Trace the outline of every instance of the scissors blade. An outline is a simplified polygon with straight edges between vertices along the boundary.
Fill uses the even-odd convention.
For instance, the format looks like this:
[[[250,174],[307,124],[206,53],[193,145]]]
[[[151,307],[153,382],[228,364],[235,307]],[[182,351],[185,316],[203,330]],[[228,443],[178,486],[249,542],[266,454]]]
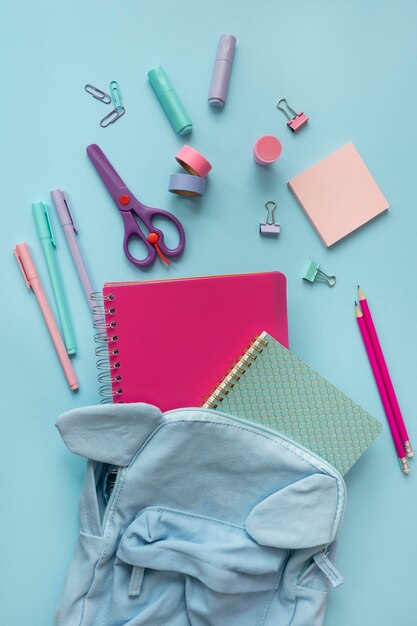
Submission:
[[[90,144],[86,150],[91,161],[120,211],[124,208],[120,202],[120,197],[125,194],[129,196],[131,200],[136,200],[123,181],[117,172],[111,164],[101,149],[97,144]]]

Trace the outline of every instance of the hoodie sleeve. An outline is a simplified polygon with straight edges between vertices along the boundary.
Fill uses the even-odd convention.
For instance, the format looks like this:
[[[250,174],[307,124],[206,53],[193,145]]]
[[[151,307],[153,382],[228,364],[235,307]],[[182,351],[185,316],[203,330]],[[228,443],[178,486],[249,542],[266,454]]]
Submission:
[[[163,415],[157,407],[143,403],[136,403],[132,404],[114,404],[91,406],[79,408],[61,414],[57,420],[56,425],[66,445],[71,452],[96,461],[123,466],[128,465],[137,451],[154,430],[163,422]]]

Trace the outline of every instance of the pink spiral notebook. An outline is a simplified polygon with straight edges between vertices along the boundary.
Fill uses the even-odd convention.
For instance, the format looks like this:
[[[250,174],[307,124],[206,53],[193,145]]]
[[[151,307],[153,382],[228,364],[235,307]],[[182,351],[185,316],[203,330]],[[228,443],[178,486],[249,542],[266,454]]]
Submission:
[[[261,273],[126,283],[106,283],[103,289],[107,329],[106,341],[113,382],[107,387],[104,383],[101,391],[115,402],[145,402],[156,405],[163,411],[188,406],[198,406],[207,394],[229,370],[243,346],[247,345],[264,329],[288,348],[288,332],[285,276],[278,272]],[[101,359],[104,368],[108,365]]]

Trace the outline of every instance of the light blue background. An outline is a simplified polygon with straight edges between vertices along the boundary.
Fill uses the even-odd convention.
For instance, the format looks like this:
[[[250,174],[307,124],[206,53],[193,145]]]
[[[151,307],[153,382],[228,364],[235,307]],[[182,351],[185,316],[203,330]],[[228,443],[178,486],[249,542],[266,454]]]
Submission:
[[[78,532],[77,508],[85,461],[68,453],[53,425],[59,412],[98,401],[93,336],[89,314],[60,228],[53,214],[60,266],[67,285],[79,351],[74,362],[80,382],[79,394],[72,394],[66,385],[32,293],[27,290],[11,251],[15,243],[27,240],[50,296],[46,270],[31,214],[31,201],[49,200],[49,190],[60,186],[69,193],[80,234],[79,239],[98,289],[106,281],[279,270],[287,275],[291,349],[385,423],[385,418],[356,325],[353,306],[358,281],[368,295],[412,441],[417,442],[415,399],[416,375],[416,187],[417,5],[413,0],[366,2],[362,0],[339,1],[215,0],[209,2],[158,0],[2,1],[0,38],[2,48],[1,145],[2,196],[1,203],[2,355],[1,375],[3,400],[1,450],[2,501],[1,528],[1,622],[10,626],[49,626]],[[416,464],[407,479],[400,472],[387,428],[347,477],[348,505],[340,538],[338,565],[347,582],[330,596],[325,626],[415,626],[417,619]],[[287,180],[352,139],[392,206],[389,212],[327,251],[286,187]],[[173,211],[183,223],[188,237],[185,254],[168,269],[158,262],[146,274],[130,265],[122,253],[122,221],[86,156],[85,146],[97,141],[143,202]],[[173,157],[183,143],[190,143],[213,162],[206,195],[198,200],[181,199],[166,192],[169,174],[179,170]],[[194,123],[193,135],[182,140],[172,129],[146,80],[147,69],[163,64]],[[235,34],[238,42],[227,107],[221,111],[208,108],[207,95],[218,37],[223,31]],[[110,110],[83,92],[87,81],[105,89],[112,78],[120,81],[127,114],[105,131],[98,121]],[[284,150],[279,162],[268,169],[253,164],[252,147],[257,137],[268,132],[279,136]],[[287,129],[283,115],[275,109],[275,101],[283,96],[310,116],[310,124],[295,136]],[[257,233],[267,199],[276,199],[282,232],[278,240],[264,240]],[[305,284],[300,275],[310,258],[338,277],[335,288]]]

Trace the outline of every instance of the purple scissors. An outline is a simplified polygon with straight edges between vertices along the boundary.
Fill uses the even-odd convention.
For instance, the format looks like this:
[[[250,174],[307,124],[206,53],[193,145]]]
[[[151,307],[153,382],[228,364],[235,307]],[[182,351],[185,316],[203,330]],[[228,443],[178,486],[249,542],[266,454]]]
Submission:
[[[87,154],[107,188],[123,218],[125,231],[123,245],[125,255],[136,266],[143,267],[152,263],[158,254],[165,263],[171,263],[166,257],[176,256],[183,251],[185,244],[185,235],[183,227],[177,218],[165,210],[148,207],[135,198],[106,157],[98,145],[92,144],[87,147]],[[152,224],[153,217],[162,216],[175,224],[179,234],[179,245],[174,249],[169,248],[165,245],[163,232]],[[142,240],[147,249],[148,253],[144,259],[137,259],[129,252],[129,242],[134,236]],[[139,224],[139,220],[149,232],[145,234]]]

